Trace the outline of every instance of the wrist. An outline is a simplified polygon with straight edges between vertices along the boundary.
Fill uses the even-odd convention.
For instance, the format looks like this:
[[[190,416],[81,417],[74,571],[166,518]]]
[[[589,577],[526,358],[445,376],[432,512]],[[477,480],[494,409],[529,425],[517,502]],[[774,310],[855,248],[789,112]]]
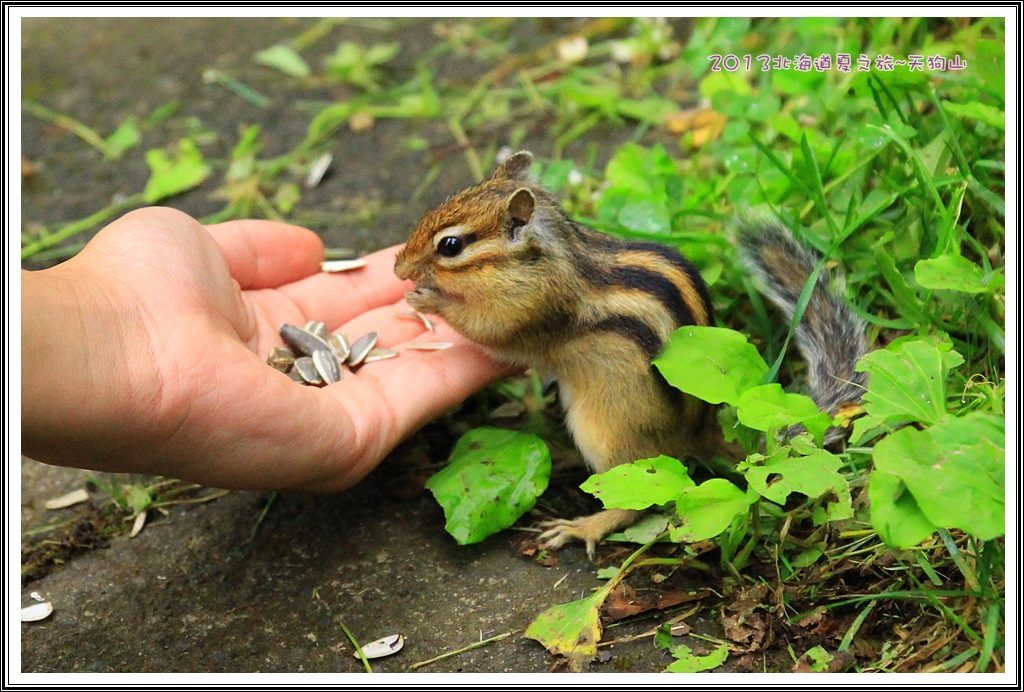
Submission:
[[[138,314],[131,309],[131,303],[114,300],[117,287],[105,285],[73,262],[38,272],[22,271],[22,452],[32,458],[51,463],[83,466],[114,471],[132,439],[132,411],[139,396],[149,389],[147,372],[133,372],[130,366],[132,344],[124,342],[123,336],[139,326]]]

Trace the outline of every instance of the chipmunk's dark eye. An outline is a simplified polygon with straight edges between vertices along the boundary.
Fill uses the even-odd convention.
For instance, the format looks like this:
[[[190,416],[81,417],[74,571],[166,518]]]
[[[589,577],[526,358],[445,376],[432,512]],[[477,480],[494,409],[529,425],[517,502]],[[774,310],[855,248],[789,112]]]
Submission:
[[[461,253],[465,246],[464,238],[458,236],[448,236],[441,239],[437,246],[437,251],[441,256],[451,258],[455,257]]]

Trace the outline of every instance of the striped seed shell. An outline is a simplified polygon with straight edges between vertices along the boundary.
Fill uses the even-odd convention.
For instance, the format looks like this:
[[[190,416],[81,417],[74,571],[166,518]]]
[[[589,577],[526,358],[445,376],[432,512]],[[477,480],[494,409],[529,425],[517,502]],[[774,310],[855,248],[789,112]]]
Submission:
[[[360,651],[366,659],[372,659],[387,656],[398,652],[404,645],[404,637],[400,634],[395,634],[369,643],[361,647]],[[359,659],[359,650],[353,655]]]
[[[332,384],[339,381],[342,376],[342,370],[340,362],[332,351],[328,350],[317,350],[312,356],[312,360],[316,370],[326,384]]]
[[[289,349],[282,347],[274,347],[269,355],[267,359],[267,364],[279,371],[286,372],[291,368],[295,360],[294,353]]]
[[[367,353],[362,362],[366,363],[383,360],[395,357],[399,355],[399,352],[391,349],[382,349],[374,348]]]
[[[407,344],[404,348],[413,350],[434,351],[447,349],[454,345],[450,342],[425,342],[419,343]]]
[[[349,343],[346,337],[343,333],[339,332],[331,335],[328,340],[328,344],[333,353],[337,356],[340,362],[345,362],[349,355],[351,350]]]
[[[322,339],[306,330],[291,324],[283,324],[280,329],[280,334],[283,340],[299,352],[306,356],[311,356],[313,352],[321,349],[325,350],[329,348],[327,343]]]
[[[356,340],[351,346],[351,350],[346,362],[350,367],[354,367],[360,364],[374,347],[378,339],[378,333],[371,332]]]
[[[435,328],[432,322],[423,314],[418,311],[412,310],[414,311],[396,312],[395,315],[400,318],[417,320],[423,324],[429,331],[434,332]]]
[[[308,356],[304,356],[297,359],[295,363],[295,368],[306,383],[317,385],[323,382],[322,378],[317,370],[312,358]]]
[[[367,265],[367,260],[363,258],[347,260],[330,260],[321,262],[321,271],[327,273],[334,273],[348,271],[364,267]]]

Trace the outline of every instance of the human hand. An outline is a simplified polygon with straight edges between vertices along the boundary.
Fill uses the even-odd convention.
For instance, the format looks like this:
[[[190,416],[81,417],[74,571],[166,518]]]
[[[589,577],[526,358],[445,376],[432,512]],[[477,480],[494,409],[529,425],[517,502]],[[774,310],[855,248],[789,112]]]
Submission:
[[[189,216],[163,207],[135,211],[108,225],[74,258],[49,270],[22,273],[22,446],[24,454],[44,462],[110,471],[165,475],[223,488],[286,489],[327,492],[345,489],[362,479],[396,444],[435,417],[510,370],[442,323],[433,334],[416,321],[395,318],[395,310],[408,309],[401,297],[411,286],[393,276],[395,248],[370,255],[366,268],[340,274],[318,273],[323,254],[322,241],[311,231],[270,221],[235,221],[205,228]],[[283,323],[304,324],[313,318],[354,338],[376,330],[380,346],[391,347],[410,341],[451,341],[453,348],[432,352],[405,350],[400,357],[371,364],[322,389],[300,386],[264,363]]]

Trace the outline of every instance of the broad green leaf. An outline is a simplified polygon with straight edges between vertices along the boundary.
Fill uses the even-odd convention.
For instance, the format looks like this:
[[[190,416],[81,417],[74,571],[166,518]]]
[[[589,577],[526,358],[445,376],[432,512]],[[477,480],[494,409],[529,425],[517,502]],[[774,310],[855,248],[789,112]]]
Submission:
[[[107,147],[104,153],[107,158],[118,158],[122,153],[138,144],[141,139],[141,134],[139,125],[137,120],[134,116],[130,116],[122,122],[120,126],[105,139]]]
[[[681,526],[670,530],[670,538],[677,542],[695,542],[715,537],[724,531],[739,517],[746,515],[750,506],[758,499],[756,494],[745,493],[726,479],[711,479],[696,487],[685,489],[676,506],[677,512],[683,522]]]
[[[177,149],[173,156],[161,149],[147,150],[146,161],[152,171],[144,192],[145,201],[150,204],[195,187],[201,183],[208,177],[210,170],[201,154],[191,139],[183,139],[178,144]]]
[[[752,488],[769,500],[784,505],[790,493],[799,492],[812,499],[820,497],[829,492],[834,492],[841,502],[845,498],[847,507],[850,503],[850,491],[845,477],[839,471],[843,462],[838,457],[825,450],[818,450],[811,454],[803,457],[791,457],[778,460],[770,459],[763,466],[751,466],[745,471],[745,476]]]
[[[875,469],[870,476],[869,487],[870,513],[872,526],[885,543],[894,547],[905,549],[918,545],[938,528],[921,511],[907,487],[897,476]]]
[[[1002,285],[1002,275],[991,273],[987,277],[981,267],[962,256],[948,254],[932,259],[923,259],[917,262],[914,269],[915,277],[918,284],[925,288],[941,290],[951,290],[967,293],[983,293],[992,291]]]
[[[727,644],[722,644],[713,652],[704,656],[694,656],[691,648],[683,644],[670,651],[676,660],[667,667],[664,672],[681,673],[694,673],[718,668],[727,660],[729,652]]]
[[[309,77],[310,68],[304,59],[293,49],[285,45],[277,44],[255,54],[255,58],[258,63],[278,70],[290,76],[301,78]]]
[[[870,415],[883,420],[914,420],[932,424],[947,416],[945,390],[948,371],[964,361],[956,351],[942,349],[940,345],[929,339],[916,339],[892,344],[887,349],[875,351],[864,356],[857,364],[856,370],[868,372],[870,376],[864,399],[864,410]]]
[[[904,428],[881,440],[875,447],[873,453],[876,471],[897,477],[911,493],[922,514],[935,526],[961,529],[981,540],[990,540],[1005,533],[1005,460],[1003,419],[985,412],[975,412],[961,418],[948,418],[925,430]],[[878,523],[891,521],[892,516],[882,513]],[[882,486],[878,492],[893,489]]]
[[[669,523],[669,517],[665,514],[653,512],[648,512],[643,515],[641,519],[634,524],[625,528],[622,532],[623,538],[628,541],[641,544],[645,544],[654,540],[665,531]]]
[[[569,660],[569,670],[576,672],[582,671],[597,656],[597,644],[600,639],[602,629],[599,617],[599,609],[607,594],[607,590],[603,589],[586,598],[550,608],[542,613],[527,627],[524,636],[539,642],[552,654],[566,656]]]
[[[644,509],[653,505],[660,505],[677,500],[684,489],[694,487],[695,483],[690,479],[684,465],[676,459],[662,455],[652,459],[639,460],[629,464],[622,464],[602,473],[591,476],[579,487],[600,499],[606,508]]]
[[[748,427],[765,432],[795,425],[802,424],[816,439],[821,440],[825,431],[831,424],[831,417],[820,411],[812,399],[804,395],[784,392],[780,384],[772,383],[751,388],[741,396],[737,405],[737,413],[739,421]]]
[[[729,329],[713,327],[685,326],[674,332],[667,347],[659,357],[654,360],[654,364],[669,383],[682,391],[714,404],[725,402],[737,406],[741,397],[747,390],[760,384],[768,368],[755,347],[740,333]]]
[[[511,525],[524,513],[532,508],[537,498],[547,487],[551,464],[548,448],[540,438],[526,433],[487,427],[472,430],[461,437],[452,452],[448,465],[429,479],[426,485],[444,509],[446,517],[446,530],[462,545],[475,543]]]

